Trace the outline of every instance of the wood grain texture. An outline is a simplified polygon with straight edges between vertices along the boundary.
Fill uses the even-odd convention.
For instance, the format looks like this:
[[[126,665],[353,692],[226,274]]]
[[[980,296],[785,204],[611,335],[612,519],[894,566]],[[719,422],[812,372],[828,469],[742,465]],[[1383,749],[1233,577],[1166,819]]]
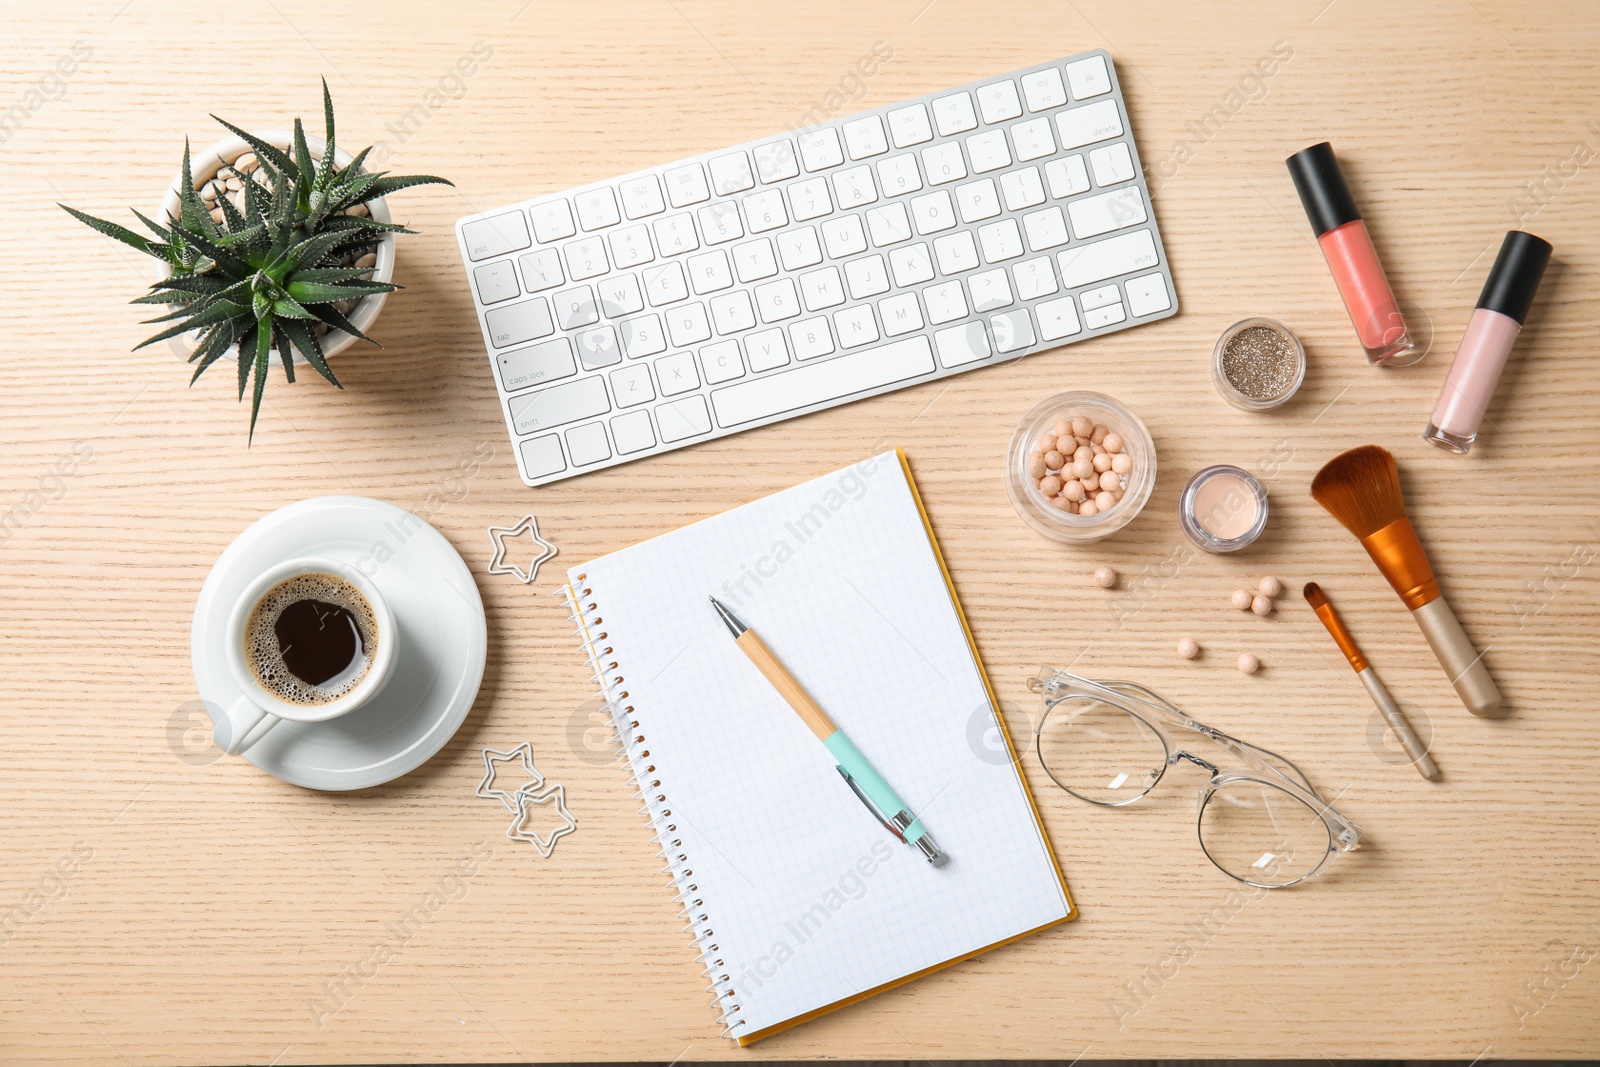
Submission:
[[[898,446],[905,447],[1019,744],[1036,712],[1022,683],[1042,662],[1149,684],[1204,720],[1292,756],[1365,828],[1363,847],[1316,884],[1271,895],[1238,891],[1197,850],[1189,773],[1130,811],[1088,810],[1023,760],[1083,918],[762,1043],[761,1057],[1572,1057],[1600,1053],[1600,936],[1597,663],[1596,282],[1600,264],[1600,9],[1588,3],[1298,1],[1276,4],[875,0],[758,6],[702,0],[335,5],[291,1],[222,7],[112,0],[65,8],[7,0],[0,109],[40,94],[0,136],[0,513],[18,515],[0,551],[0,917],[0,986],[0,1061],[22,1065],[726,1058],[750,1056],[719,1038],[649,840],[618,770],[594,747],[588,686],[549,567],[532,587],[485,575],[489,526],[533,510],[569,565]],[[517,480],[450,227],[462,214],[762,135],[852,92],[868,107],[1101,45],[1116,57],[1184,308],[1171,320],[534,491]],[[238,532],[275,507],[325,492],[369,494],[427,514],[479,574],[492,640],[481,697],[457,737],[423,769],[385,787],[333,797],[284,785],[239,760],[206,761],[188,655],[189,615],[209,565]],[[203,146],[219,134],[208,112],[262,128],[317,114],[317,77],[333,88],[345,145],[386,142],[398,171],[445,174],[458,186],[400,194],[399,283],[375,330],[384,347],[339,358],[345,389],[272,381],[253,448],[226,372],[197,382],[163,350],[129,351],[147,332],[127,305],[153,271],[56,209],[55,201],[115,217],[157,204],[187,136]],[[1160,480],[1143,515],[1116,538],[1086,550],[1044,543],[1011,512],[1000,475],[1008,436],[1035,401],[1069,387],[1113,393],[1147,421],[1159,450]],[[1359,546],[1308,498],[1310,475],[1338,450],[1372,441],[1397,452],[1409,506],[1448,596],[1505,694],[1510,716],[1487,722],[1465,713],[1413,624]],[[1366,369],[1283,166],[1286,155],[1324,137],[1335,142],[1402,302],[1434,340],[1430,359],[1411,370]],[[1473,455],[1448,458],[1418,439],[1501,233],[1521,223],[1554,243],[1555,259]],[[1445,780],[1429,785],[1383,743],[1378,715],[1308,608],[1287,593],[1268,619],[1230,610],[1228,593],[1265,573],[1321,583],[1436,755]],[[1209,386],[1208,353],[1224,326],[1255,313],[1289,322],[1305,339],[1311,367],[1300,395],[1269,415],[1235,412]],[[1255,549],[1222,559],[1186,547],[1174,511],[1186,475],[1214,461],[1254,468],[1269,487],[1274,518]],[[483,747],[524,741],[581,824],[547,862],[503,837],[504,811],[473,796]],[[379,966],[373,946],[433,891],[450,898]],[[318,1014],[328,983],[362,970],[341,1010]],[[877,40],[895,53],[870,80],[849,73]],[[63,83],[45,74],[78,41],[93,52]],[[493,52],[468,79],[450,73],[478,40]],[[474,849],[493,852],[469,879],[450,876]],[[1089,579],[1100,562],[1123,575],[1110,593]],[[1206,646],[1194,663],[1172,651],[1184,633]],[[1249,678],[1231,666],[1248,649],[1265,667]],[[1276,49],[1291,53],[1265,78],[1253,66]],[[463,479],[475,448],[494,455]]]

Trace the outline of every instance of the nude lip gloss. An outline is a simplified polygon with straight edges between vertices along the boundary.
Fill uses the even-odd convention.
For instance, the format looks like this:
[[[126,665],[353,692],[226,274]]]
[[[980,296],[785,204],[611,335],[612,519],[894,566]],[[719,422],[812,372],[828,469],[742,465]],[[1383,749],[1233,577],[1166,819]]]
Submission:
[[[1419,355],[1409,338],[1407,328],[1361,216],[1343,178],[1330,143],[1322,142],[1291,155],[1286,161],[1292,179],[1339,290],[1369,364],[1400,366],[1414,361]]]
[[[1507,232],[1466,330],[1423,438],[1436,446],[1459,455],[1469,452],[1475,440],[1482,420],[1535,295],[1553,250],[1549,242],[1523,231]]]

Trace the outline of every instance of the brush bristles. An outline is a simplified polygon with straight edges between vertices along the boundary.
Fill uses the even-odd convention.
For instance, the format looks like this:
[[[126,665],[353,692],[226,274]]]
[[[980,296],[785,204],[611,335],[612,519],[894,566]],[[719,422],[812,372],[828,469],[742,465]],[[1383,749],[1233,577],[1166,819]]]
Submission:
[[[1310,492],[1317,502],[1358,538],[1365,538],[1376,531],[1406,517],[1405,504],[1400,488],[1396,461],[1389,451],[1377,445],[1366,445],[1342,453],[1325,464],[1313,479]]]
[[[1303,595],[1307,602],[1315,611],[1330,603],[1316,582],[1307,582],[1303,589]]]

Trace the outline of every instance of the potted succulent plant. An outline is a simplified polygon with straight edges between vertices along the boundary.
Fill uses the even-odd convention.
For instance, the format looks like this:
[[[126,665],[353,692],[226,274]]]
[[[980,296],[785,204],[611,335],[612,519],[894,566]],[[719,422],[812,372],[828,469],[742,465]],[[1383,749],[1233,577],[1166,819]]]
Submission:
[[[223,356],[237,359],[239,399],[253,383],[250,437],[254,431],[269,369],[276,362],[293,383],[296,362],[306,363],[340,389],[327,358],[359,339],[375,344],[366,333],[393,284],[394,234],[414,232],[392,222],[384,197],[398,190],[421,184],[452,184],[442,178],[369,173],[362,168],[370,148],[352,158],[336,148],[333,103],[323,80],[325,139],[314,145],[297,118],[292,133],[256,135],[217,118],[235,136],[210,148],[195,167],[186,141],[181,172],[162,207],[163,225],[134,210],[152,237],[60,204],[65,210],[94,229],[160,261],[166,274],[133,303],[167,306],[168,312],[148,322],[170,324],[137,347],[165,340],[184,341],[188,361],[197,365],[191,383]]]

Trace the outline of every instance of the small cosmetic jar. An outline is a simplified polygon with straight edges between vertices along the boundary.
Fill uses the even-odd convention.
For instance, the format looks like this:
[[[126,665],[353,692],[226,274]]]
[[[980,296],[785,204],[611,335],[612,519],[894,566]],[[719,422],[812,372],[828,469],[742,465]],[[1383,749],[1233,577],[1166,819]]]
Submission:
[[[1180,524],[1191,541],[1203,550],[1220,554],[1237,551],[1254,543],[1265,528],[1269,512],[1267,492],[1258,479],[1246,470],[1233,465],[1215,465],[1197,472],[1183,488],[1179,503]]]
[[[1020,517],[1034,530],[1049,539],[1064,543],[1087,543],[1106,538],[1129,523],[1146,504],[1156,480],[1156,451],[1144,422],[1116,400],[1097,392],[1075,391],[1058,394],[1038,404],[1021,420],[1008,448],[1006,484],[1010,500]]]
[[[1232,405],[1243,410],[1262,411],[1281,405],[1295,394],[1303,382],[1306,369],[1305,349],[1297,336],[1285,326],[1271,319],[1255,317],[1237,322],[1222,333],[1213,349],[1212,380],[1219,394]]]

